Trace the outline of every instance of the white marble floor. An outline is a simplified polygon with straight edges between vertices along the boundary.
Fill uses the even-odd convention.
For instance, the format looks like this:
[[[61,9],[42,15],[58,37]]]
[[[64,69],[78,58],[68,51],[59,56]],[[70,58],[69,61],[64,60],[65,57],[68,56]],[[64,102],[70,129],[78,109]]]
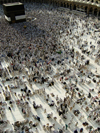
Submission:
[[[53,65],[52,61],[48,64],[51,66],[52,72],[53,73],[49,74],[48,73],[43,76],[48,77],[49,77],[49,80],[53,78],[54,84],[53,86],[48,86],[48,83],[41,84],[34,82],[36,81],[29,82],[28,77],[29,79],[29,74],[25,73],[25,69],[19,73],[19,72],[14,73],[9,71],[10,65],[9,60],[3,59],[6,60],[1,62],[1,70],[3,67],[3,72],[6,68],[6,73],[7,73],[6,77],[1,77],[0,82],[0,92],[1,90],[0,98],[0,102],[1,100],[4,104],[5,103],[5,99],[3,91],[7,87],[8,91],[10,91],[11,96],[11,100],[13,103],[12,108],[11,106],[12,111],[11,111],[7,108],[10,106],[9,102],[10,100],[6,101],[6,105],[1,107],[5,110],[5,115],[0,117],[0,119],[7,120],[9,121],[8,125],[2,130],[4,130],[8,129],[10,133],[12,129],[13,130],[14,130],[13,124],[17,121],[23,121],[27,119],[33,122],[33,123],[38,122],[38,123],[37,127],[32,127],[29,132],[33,131],[35,133],[37,132],[42,133],[52,132],[54,131],[56,132],[63,128],[63,132],[66,133],[72,133],[77,129],[78,133],[80,130],[80,128],[83,128],[83,133],[89,133],[89,129],[84,126],[83,127],[83,122],[88,122],[89,125],[93,127],[93,129],[92,130],[97,128],[100,127],[100,125],[92,118],[88,119],[89,114],[91,113],[93,109],[95,109],[100,106],[98,102],[100,99],[98,91],[100,91],[100,79],[96,75],[100,75],[100,62],[96,63],[95,61],[98,50],[100,53],[100,48],[99,48],[97,43],[98,43],[100,33],[98,32],[94,32],[95,30],[94,21],[90,16],[90,22],[89,19],[86,23],[85,17],[83,20],[80,16],[78,16],[73,20],[75,16],[74,14],[70,14],[71,16],[70,22],[75,23],[70,25],[70,27],[66,33],[62,32],[60,35],[59,42],[63,45],[60,45],[60,49],[62,52],[60,55],[59,59],[63,59],[63,65]],[[65,113],[67,119],[61,118],[63,117],[59,115],[57,111],[57,106],[59,106],[56,99],[58,95],[59,102],[62,99],[63,101],[65,97],[70,97],[72,96],[71,87],[76,90],[75,91],[75,95],[72,100],[70,98],[71,103],[68,107],[68,112]],[[20,102],[19,106],[16,102],[23,95],[21,94],[26,95],[25,92],[24,92],[20,90],[26,87],[27,85],[27,89],[32,91],[31,92],[31,96],[29,96],[29,101],[27,96],[21,98],[24,99]],[[89,65],[85,65],[87,67],[85,69],[83,66],[83,73],[85,73],[85,75],[80,74],[80,78],[79,76],[80,72],[77,67],[81,64],[83,64],[84,65],[87,59],[88,60],[90,61]],[[75,55],[74,54],[74,59],[71,58],[69,52],[67,55],[68,50],[65,52],[66,47],[69,47],[69,51],[73,46]],[[59,77],[54,78],[57,73],[60,74],[64,71],[64,72],[70,69],[71,71],[68,75],[68,73],[64,76],[63,80],[60,80],[62,76],[62,75],[57,76]],[[51,126],[55,124],[51,131],[46,128],[44,131],[43,126],[43,125],[47,125]],[[41,105],[43,106],[35,110],[33,107],[33,102],[34,100],[37,105]],[[18,76],[18,80],[15,80],[5,81],[6,78],[15,77],[13,76]],[[85,97],[85,101],[82,102],[82,104],[77,104],[76,101],[81,98],[82,98]],[[40,117],[41,121],[39,122],[35,119],[34,119],[33,115],[37,115]],[[80,114],[76,117],[73,112],[75,110],[79,110]],[[82,53],[82,49],[90,51],[90,54]],[[54,101],[55,105],[52,107],[49,106],[48,103]],[[75,77],[77,77],[77,83],[76,87],[73,87],[72,83],[75,84]],[[92,88],[95,91],[91,91],[91,98],[88,98],[88,94]],[[22,112],[22,108],[24,108],[27,113],[26,117]],[[46,114],[50,114],[53,113],[52,117],[48,119]],[[22,106],[27,100],[28,104],[26,108]],[[65,90],[64,85],[62,82],[66,82],[67,86]],[[27,69],[28,73],[32,73],[32,70]],[[62,13],[64,18],[66,18],[66,13]],[[18,85],[18,83],[20,80],[20,78],[22,82],[19,86]],[[96,97],[98,97],[97,102],[93,101]],[[92,105],[91,106],[92,100],[93,102],[95,107],[91,107]],[[92,81],[94,77],[96,79],[96,83]],[[11,89],[12,86],[17,86],[16,90],[15,88]],[[48,102],[46,101],[47,95],[49,95]],[[82,62],[81,57],[84,56],[84,60]],[[83,97],[79,97],[79,93],[84,96]],[[86,111],[86,107],[88,107],[90,111]],[[66,131],[66,124],[68,125],[68,129]],[[87,45],[82,47],[83,48],[81,49],[79,48],[83,45]],[[95,49],[92,49],[91,46],[95,46]],[[67,89],[69,89],[69,93],[66,93]],[[57,54],[53,56],[59,56],[59,54]],[[78,92],[75,88],[79,88]],[[92,82],[89,85],[88,81]],[[42,91],[45,87],[45,92]],[[54,117],[58,118],[55,121]],[[78,64],[76,67],[76,62],[78,62]],[[45,12],[44,9],[42,12],[46,13]],[[88,27],[85,27],[87,23]],[[92,72],[92,76],[89,74]],[[65,76],[67,79],[69,80],[65,80]],[[29,128],[29,122],[27,125]],[[51,95],[53,92],[54,96]],[[40,91],[38,93],[38,90],[42,90]],[[14,131],[16,133],[19,131]],[[71,60],[71,63],[68,62]],[[20,133],[21,129],[19,128]],[[49,12],[53,13],[53,11]],[[78,55],[77,57],[77,53],[78,51]],[[83,82],[81,82],[82,80],[83,78]],[[72,109],[70,108],[73,107]]]

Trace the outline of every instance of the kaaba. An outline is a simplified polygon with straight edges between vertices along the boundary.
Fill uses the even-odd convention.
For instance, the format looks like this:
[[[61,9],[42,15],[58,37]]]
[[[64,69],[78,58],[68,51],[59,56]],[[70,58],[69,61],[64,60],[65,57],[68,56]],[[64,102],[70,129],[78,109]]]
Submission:
[[[24,4],[19,2],[14,2],[16,3],[9,3],[3,4],[3,8],[5,16],[5,19],[10,23],[14,23],[19,22],[26,21],[25,13]]]

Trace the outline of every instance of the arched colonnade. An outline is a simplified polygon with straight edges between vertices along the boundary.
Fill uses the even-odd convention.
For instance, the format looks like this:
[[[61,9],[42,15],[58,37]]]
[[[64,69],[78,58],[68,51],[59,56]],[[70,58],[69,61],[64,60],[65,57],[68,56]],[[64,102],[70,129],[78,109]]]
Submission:
[[[73,1],[69,0],[71,1],[67,0],[0,0],[1,5],[2,4],[5,3],[16,2],[20,2],[18,1],[23,2],[36,2],[41,4],[42,3],[47,3],[55,5],[53,6],[65,7],[70,9],[71,10],[79,10],[79,11],[87,13],[89,15],[90,14],[94,15],[98,17],[100,17],[100,8],[99,4],[93,3],[92,4],[93,0],[91,3],[86,2],[88,1],[82,2]]]

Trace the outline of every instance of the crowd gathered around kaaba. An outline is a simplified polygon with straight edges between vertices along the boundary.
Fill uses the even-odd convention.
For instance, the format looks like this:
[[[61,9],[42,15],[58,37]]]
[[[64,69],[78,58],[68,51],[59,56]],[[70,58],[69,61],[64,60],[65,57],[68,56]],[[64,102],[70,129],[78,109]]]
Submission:
[[[87,14],[68,9],[47,4],[31,3],[24,3],[26,19],[26,21],[17,23],[10,24],[5,20],[2,5],[0,5],[0,133],[100,133],[100,39],[100,28],[100,23],[97,17],[91,15],[87,17]]]

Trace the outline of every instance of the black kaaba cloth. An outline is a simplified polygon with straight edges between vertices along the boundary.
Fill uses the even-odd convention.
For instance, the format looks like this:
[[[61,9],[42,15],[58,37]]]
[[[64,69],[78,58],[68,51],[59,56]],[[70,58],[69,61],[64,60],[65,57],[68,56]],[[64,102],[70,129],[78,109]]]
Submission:
[[[13,23],[17,22],[26,21],[25,13],[24,4],[20,2],[16,2],[14,3],[9,3],[3,4],[3,8],[5,16],[5,18],[9,23]]]

